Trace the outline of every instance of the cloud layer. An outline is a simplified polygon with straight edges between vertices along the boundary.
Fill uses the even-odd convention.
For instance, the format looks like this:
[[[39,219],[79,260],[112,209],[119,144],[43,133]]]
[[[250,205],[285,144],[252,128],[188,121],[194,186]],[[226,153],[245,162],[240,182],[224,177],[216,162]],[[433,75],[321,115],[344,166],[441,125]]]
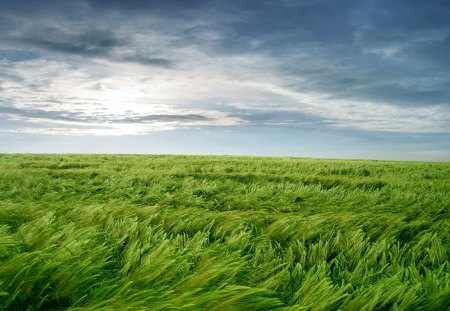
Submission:
[[[4,0],[0,4],[0,120],[3,124],[0,131],[11,133],[31,133],[65,135],[132,135],[189,127],[226,126],[280,126],[410,133],[450,133],[450,8],[447,1],[326,1],[322,0],[282,1],[175,1],[51,1]]]

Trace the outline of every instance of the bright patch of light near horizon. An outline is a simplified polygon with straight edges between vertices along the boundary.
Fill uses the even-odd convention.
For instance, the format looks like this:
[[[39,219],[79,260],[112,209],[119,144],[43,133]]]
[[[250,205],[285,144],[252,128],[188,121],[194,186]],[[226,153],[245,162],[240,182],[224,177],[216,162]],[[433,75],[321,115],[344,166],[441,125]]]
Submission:
[[[106,108],[106,112],[110,114],[122,114],[128,111],[137,111],[138,109],[137,104],[144,94],[137,90],[132,88],[122,88],[118,89],[108,89],[102,90],[99,99],[100,103]]]

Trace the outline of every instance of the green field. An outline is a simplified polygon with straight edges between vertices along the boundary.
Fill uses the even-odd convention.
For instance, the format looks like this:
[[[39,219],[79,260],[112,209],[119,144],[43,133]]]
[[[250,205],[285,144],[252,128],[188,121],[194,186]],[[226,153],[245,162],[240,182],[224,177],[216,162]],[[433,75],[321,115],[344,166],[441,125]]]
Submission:
[[[78,155],[0,155],[0,309],[17,310],[319,310],[444,310],[450,305],[450,163],[434,163],[278,158],[198,156]]]

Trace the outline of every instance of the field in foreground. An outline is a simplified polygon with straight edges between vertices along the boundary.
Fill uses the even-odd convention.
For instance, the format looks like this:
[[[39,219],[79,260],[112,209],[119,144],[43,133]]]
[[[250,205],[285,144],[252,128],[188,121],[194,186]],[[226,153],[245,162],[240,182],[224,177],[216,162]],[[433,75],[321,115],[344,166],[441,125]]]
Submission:
[[[450,305],[450,163],[429,163],[325,160],[273,158],[185,156],[72,155],[0,155],[0,309],[23,310],[143,310],[396,310],[444,310]]]

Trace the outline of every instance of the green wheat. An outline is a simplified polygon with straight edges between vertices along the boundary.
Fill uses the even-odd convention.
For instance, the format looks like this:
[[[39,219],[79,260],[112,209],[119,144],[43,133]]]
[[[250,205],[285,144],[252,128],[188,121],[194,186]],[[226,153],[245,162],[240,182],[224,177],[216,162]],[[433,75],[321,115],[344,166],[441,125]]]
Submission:
[[[283,158],[196,156],[83,155],[0,155],[0,308],[6,310],[342,310],[444,310],[450,306],[450,163],[322,160]]]

